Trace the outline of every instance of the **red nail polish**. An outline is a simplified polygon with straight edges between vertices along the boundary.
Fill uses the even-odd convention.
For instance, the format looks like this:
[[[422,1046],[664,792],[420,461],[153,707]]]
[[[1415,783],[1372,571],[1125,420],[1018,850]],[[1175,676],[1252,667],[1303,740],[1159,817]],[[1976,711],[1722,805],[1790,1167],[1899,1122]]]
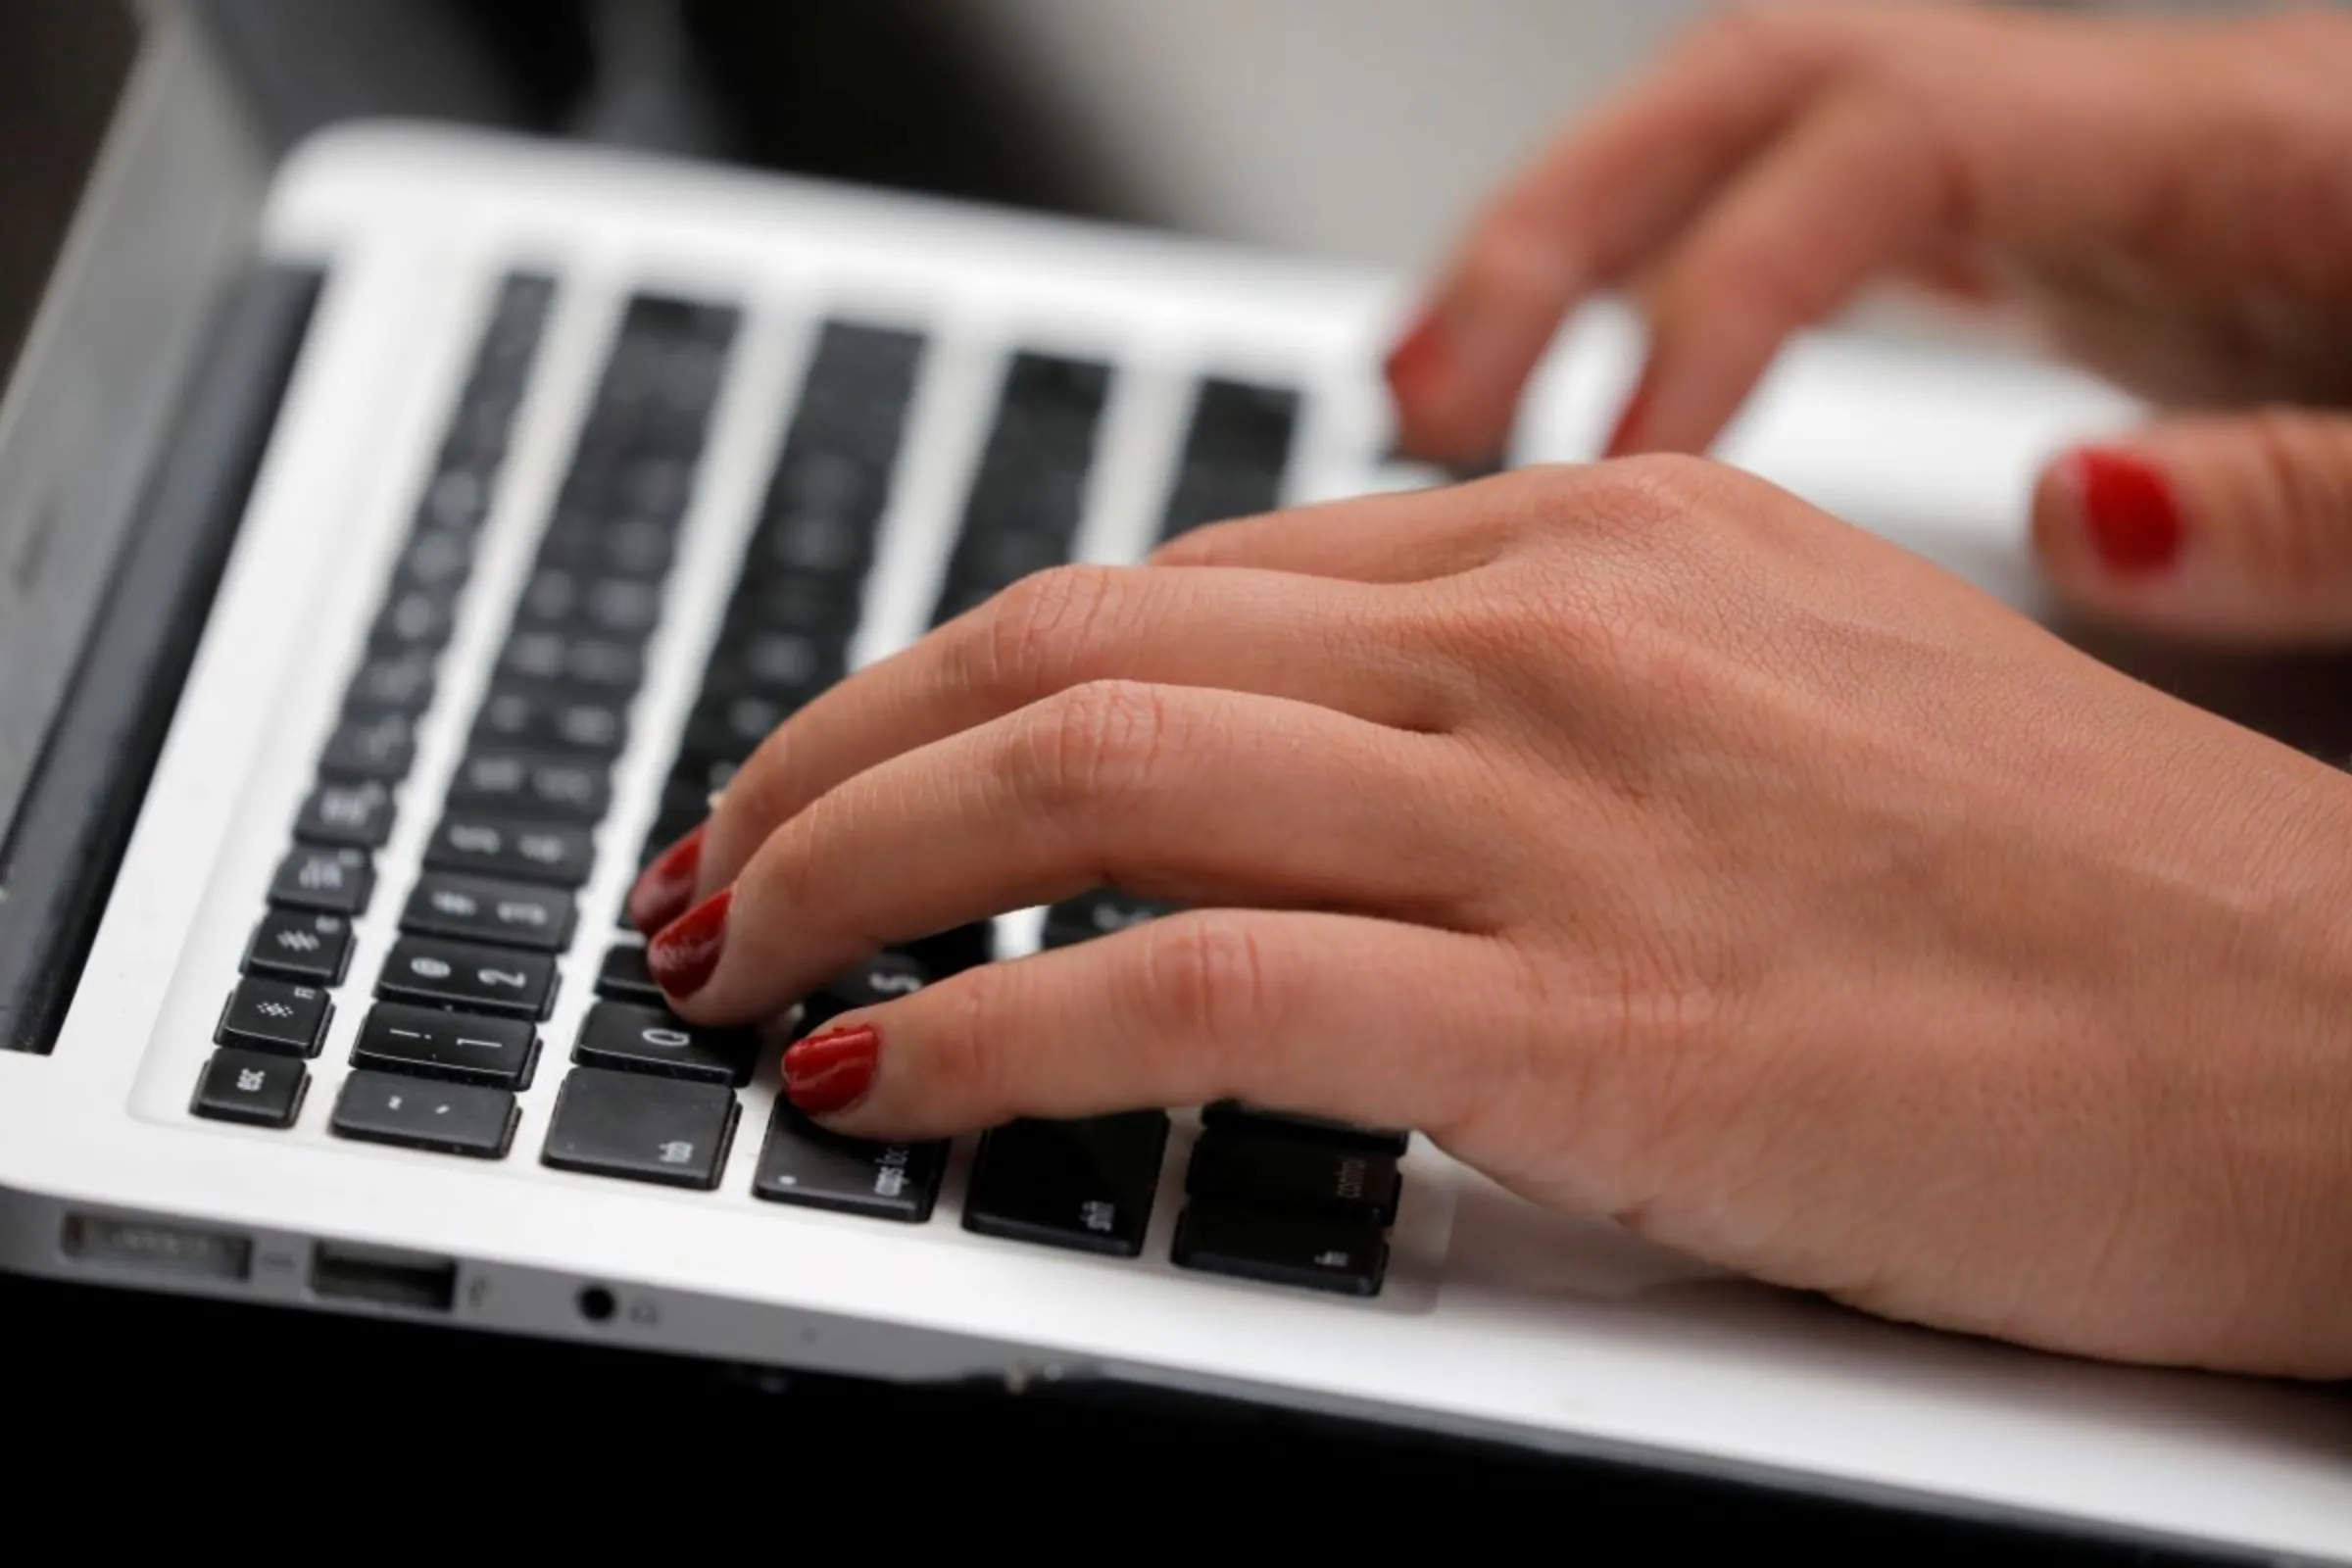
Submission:
[[[689,998],[706,985],[719,962],[734,890],[725,888],[662,928],[648,945],[646,956],[649,973],[670,999]]]
[[[1637,450],[1635,442],[1641,437],[1652,398],[1652,386],[1646,374],[1630,396],[1603,450],[1603,459],[1615,459],[1631,455]]]
[[[2117,576],[2148,576],[2173,566],[2180,554],[2184,532],[2181,512],[2170,481],[2151,463],[2132,454],[2091,449],[2075,452],[2068,460],[2086,536],[2101,562]]]
[[[1426,394],[1432,381],[1443,376],[1446,368],[1447,353],[1436,313],[1425,313],[1391,352],[1383,368],[1391,389],[1401,397],[1416,398]]]
[[[627,907],[631,923],[644,935],[654,935],[685,911],[692,899],[699,871],[700,856],[708,823],[698,827],[667,849],[642,873],[628,897]]]
[[[811,1116],[827,1116],[849,1108],[868,1093],[876,1070],[879,1042],[877,1029],[866,1024],[813,1036],[789,1047],[782,1058],[785,1092],[799,1111]]]

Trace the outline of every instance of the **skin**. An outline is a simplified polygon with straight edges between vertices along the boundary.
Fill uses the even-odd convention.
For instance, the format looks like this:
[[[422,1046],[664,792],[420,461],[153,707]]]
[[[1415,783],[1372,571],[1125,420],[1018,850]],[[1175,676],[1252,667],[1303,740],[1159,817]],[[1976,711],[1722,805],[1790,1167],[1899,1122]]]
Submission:
[[[831,1024],[879,1032],[872,1087],[829,1123],[858,1136],[938,1137],[1026,1114],[1066,1116],[1223,1098],[1416,1129],[1522,1195],[1870,1311],[2087,1355],[2312,1377],[2352,1376],[2352,787],[2335,771],[2108,670],[1960,581],[1763,483],[1689,456],[1658,455],[1241,520],[1193,534],[1139,568],[1049,571],[816,700],[769,739],[719,802],[700,850],[695,895],[733,890],[715,971],[672,1005],[698,1023],[759,1022],[875,947],[1109,883],[1195,910],[1063,951],[974,970]],[[2323,169],[2352,205],[2352,30],[2306,20],[2213,28],[2114,27],[1907,8],[1800,7],[1718,24],[1548,153],[1477,230],[1435,296],[1447,373],[1397,388],[1406,427],[1431,452],[1490,436],[1562,312],[1592,287],[1648,274],[1657,347],[1633,447],[1699,446],[1730,416],[1782,338],[1877,274],[1924,268],[2052,313],[2082,345],[2153,342],[2099,320],[2170,323],[2135,374],[2319,399],[2331,391],[2298,320],[2344,341],[2352,212],[2319,211]],[[2269,416],[2258,482],[2215,478],[2250,462],[2220,417],[2155,427],[2139,445],[2180,493],[2192,544],[2170,578],[2116,584],[2082,551],[2062,463],[2037,498],[2036,536],[2058,579],[2091,607],[2208,636],[2258,631],[2262,552],[2218,540],[2326,536],[2327,496]],[[2282,636],[2352,627],[2352,596],[2279,600]]]

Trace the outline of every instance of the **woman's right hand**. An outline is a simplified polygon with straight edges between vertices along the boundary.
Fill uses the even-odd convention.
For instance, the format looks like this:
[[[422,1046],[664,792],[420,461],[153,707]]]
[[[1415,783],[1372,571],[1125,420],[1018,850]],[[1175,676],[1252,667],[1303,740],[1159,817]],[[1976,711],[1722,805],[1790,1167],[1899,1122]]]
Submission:
[[[1521,390],[1567,313],[1598,289],[1626,287],[1642,305],[1650,332],[1649,362],[1611,451],[1704,450],[1738,411],[1786,340],[1890,275],[1924,279],[1972,300],[2022,309],[2071,357],[2163,405],[2203,411],[2053,464],[2035,500],[2035,542],[2057,585],[2088,611],[2209,639],[2352,641],[2352,419],[2312,412],[2227,416],[2214,411],[2352,406],[2352,17],[2317,12],[2224,22],[2130,22],[1850,1],[1743,6],[1706,24],[1622,97],[1570,127],[1474,224],[1388,368],[1406,446],[1433,459],[1477,460],[1499,448]]]

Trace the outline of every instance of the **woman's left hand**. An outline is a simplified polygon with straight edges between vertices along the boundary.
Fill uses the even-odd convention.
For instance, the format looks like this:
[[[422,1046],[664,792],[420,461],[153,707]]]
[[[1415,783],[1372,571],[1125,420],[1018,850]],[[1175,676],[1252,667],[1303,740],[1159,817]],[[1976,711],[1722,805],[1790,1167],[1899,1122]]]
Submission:
[[[843,1016],[784,1057],[790,1094],[843,1132],[899,1138],[1223,1098],[1421,1131],[1532,1200],[1598,1215],[1715,1261],[1893,1315],[2101,1355],[2312,1375],[2352,1373],[2352,791],[2333,770],[2107,670],[1961,582],[1758,481],[1689,459],[1657,458],[1314,509],[1203,530],[1140,568],[1050,571],[841,686],[787,722],[737,776],[702,839],[656,868],[635,903],[675,1008],[707,1025],[764,1021],[863,954],[985,915],[1110,885],[1196,907],[1117,936],[953,976],[912,997]]]

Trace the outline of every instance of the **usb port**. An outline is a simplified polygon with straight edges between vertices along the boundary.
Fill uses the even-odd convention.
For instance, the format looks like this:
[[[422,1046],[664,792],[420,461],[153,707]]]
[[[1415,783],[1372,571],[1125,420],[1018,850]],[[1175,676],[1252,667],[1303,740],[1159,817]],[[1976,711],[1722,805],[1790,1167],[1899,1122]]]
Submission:
[[[314,1250],[310,1280],[312,1293],[321,1298],[359,1301],[408,1310],[449,1313],[455,1302],[458,1268],[452,1259],[320,1243]]]
[[[75,1213],[67,1216],[61,1237],[63,1254],[83,1264],[163,1279],[173,1278],[243,1283],[250,1275],[252,1246],[247,1238],[232,1234],[105,1215]]]

